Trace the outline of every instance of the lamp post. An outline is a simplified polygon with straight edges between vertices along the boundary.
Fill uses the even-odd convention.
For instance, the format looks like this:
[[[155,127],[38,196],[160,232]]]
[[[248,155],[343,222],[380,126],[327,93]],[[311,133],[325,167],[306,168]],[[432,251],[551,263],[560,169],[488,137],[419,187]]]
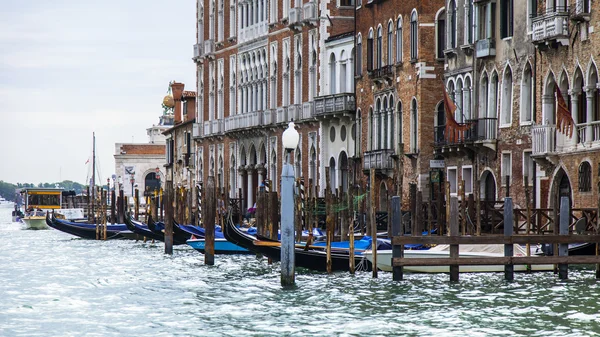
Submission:
[[[281,218],[281,285],[284,287],[293,287],[295,283],[295,262],[294,207],[293,197],[294,183],[294,168],[289,162],[290,155],[293,150],[297,148],[299,141],[299,135],[292,120],[282,135],[282,143],[285,150],[285,162],[283,166],[281,180],[281,206],[280,210]]]
[[[110,204],[110,178],[107,178],[107,205]]]
[[[135,179],[134,174],[131,174],[130,180],[131,186],[132,187],[131,190],[131,196],[134,197],[134,187]]]

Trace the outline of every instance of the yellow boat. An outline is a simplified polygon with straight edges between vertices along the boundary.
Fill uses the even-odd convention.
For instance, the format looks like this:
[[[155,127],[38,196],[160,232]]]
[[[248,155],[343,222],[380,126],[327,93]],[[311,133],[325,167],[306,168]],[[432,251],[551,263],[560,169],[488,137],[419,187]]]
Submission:
[[[23,195],[24,207],[25,211],[22,220],[27,229],[48,229],[45,219],[46,211],[56,211],[61,213],[62,195],[63,188],[24,188],[19,192]],[[81,212],[81,216],[83,217],[83,212]]]

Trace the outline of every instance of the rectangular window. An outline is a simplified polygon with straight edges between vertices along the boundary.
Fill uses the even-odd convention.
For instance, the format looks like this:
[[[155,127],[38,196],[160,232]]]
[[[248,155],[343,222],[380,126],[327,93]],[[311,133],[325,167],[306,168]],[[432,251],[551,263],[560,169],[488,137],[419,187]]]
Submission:
[[[505,38],[513,36],[513,0],[503,0],[501,4],[500,14],[501,26],[500,28],[501,32],[501,38]]]
[[[464,191],[466,196],[473,193],[473,180],[472,173],[473,175],[472,167],[470,166],[466,166],[462,168],[462,179],[464,182]]]
[[[449,167],[447,171],[447,179],[450,184],[450,193],[453,194],[457,195],[457,168],[455,167]]]
[[[354,0],[340,0],[339,5],[342,6],[354,6]]]
[[[502,186],[506,186],[507,177],[508,175],[509,184],[512,179],[512,168],[511,157],[511,153],[502,153],[502,161],[501,166],[502,164],[501,179],[501,184]]]
[[[527,186],[532,187],[534,177],[533,164],[533,160],[531,156],[532,151],[524,151],[523,154],[523,179],[524,185],[526,180],[527,180]]]

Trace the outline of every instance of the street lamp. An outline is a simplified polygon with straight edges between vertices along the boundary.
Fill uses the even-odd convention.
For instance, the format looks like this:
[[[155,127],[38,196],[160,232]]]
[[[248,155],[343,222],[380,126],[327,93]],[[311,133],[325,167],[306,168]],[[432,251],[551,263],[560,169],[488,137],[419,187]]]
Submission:
[[[281,220],[281,285],[284,287],[293,287],[295,282],[295,251],[294,218],[294,203],[293,199],[294,179],[294,168],[289,162],[289,158],[292,151],[297,148],[299,141],[299,135],[292,120],[282,135],[282,143],[285,150],[285,162],[282,169],[281,186],[281,204],[280,208]]]
[[[132,187],[131,196],[134,197],[134,185],[135,179],[134,174],[131,174],[130,181]]]

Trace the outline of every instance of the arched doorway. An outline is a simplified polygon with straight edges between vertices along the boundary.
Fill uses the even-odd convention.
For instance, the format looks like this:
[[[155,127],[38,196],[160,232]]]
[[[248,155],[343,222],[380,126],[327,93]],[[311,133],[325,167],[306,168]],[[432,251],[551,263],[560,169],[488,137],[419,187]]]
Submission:
[[[483,201],[496,201],[496,183],[495,178],[490,171],[486,170],[482,175],[481,179],[482,183],[480,187],[480,199]]]
[[[154,172],[150,172],[145,176],[144,180],[145,192],[149,193],[160,189],[160,177]]]
[[[551,205],[554,207],[560,208],[560,202],[562,197],[567,197],[569,202],[569,208],[572,204],[572,192],[570,180],[568,176],[565,171],[561,168],[555,176],[552,188],[552,195],[556,195],[556,199],[550,201]]]
[[[339,167],[341,191],[345,194],[348,190],[348,160],[347,155],[345,151],[340,152],[339,161]]]

